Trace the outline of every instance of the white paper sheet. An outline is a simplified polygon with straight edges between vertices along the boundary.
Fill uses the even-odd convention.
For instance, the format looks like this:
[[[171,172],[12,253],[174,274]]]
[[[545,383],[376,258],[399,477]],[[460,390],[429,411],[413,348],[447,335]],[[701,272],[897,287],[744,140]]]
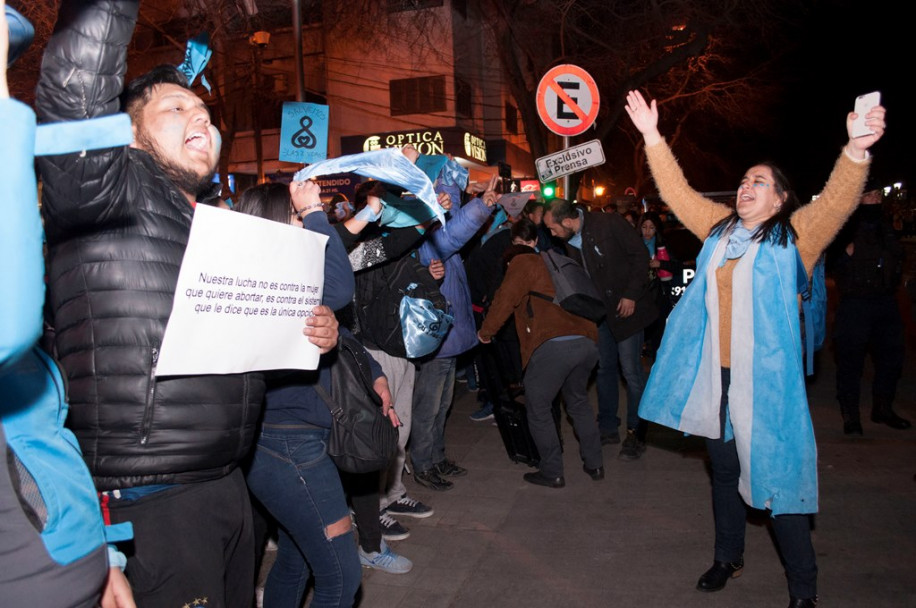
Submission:
[[[313,307],[321,303],[326,236],[296,227],[210,206],[197,205],[178,281],[172,311],[163,340],[156,372],[156,376],[219,374],[275,369],[316,369],[320,352],[301,332]]]

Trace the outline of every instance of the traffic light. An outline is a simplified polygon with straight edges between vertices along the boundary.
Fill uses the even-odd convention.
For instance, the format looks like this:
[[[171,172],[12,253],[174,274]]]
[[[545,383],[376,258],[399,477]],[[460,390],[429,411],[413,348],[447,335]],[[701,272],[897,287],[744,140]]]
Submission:
[[[556,195],[556,181],[553,181],[542,184],[540,191],[541,195],[544,200],[548,200],[553,199]]]

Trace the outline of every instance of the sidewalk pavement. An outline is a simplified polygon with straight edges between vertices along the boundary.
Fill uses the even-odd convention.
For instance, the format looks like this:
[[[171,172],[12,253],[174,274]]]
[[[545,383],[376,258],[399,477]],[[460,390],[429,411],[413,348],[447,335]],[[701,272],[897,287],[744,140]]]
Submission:
[[[477,408],[476,396],[459,383],[447,430],[447,455],[470,471],[449,492],[431,492],[405,476],[410,495],[434,507],[435,515],[421,520],[401,519],[411,532],[409,539],[390,545],[415,563],[412,572],[402,576],[363,569],[360,608],[514,607],[527,608],[626,606],[694,608],[785,607],[789,601],[782,567],[763,512],[752,512],[749,518],[744,573],[716,594],[695,591],[696,580],[713,562],[713,526],[709,478],[702,441],[652,424],[646,453],[635,462],[617,460],[618,446],[605,446],[606,480],[594,483],[583,471],[570,424],[563,420],[566,488],[555,490],[524,483],[521,474],[534,469],[509,461],[495,425],[471,422],[467,416]],[[813,538],[818,557],[820,607],[916,608],[916,428],[900,431],[870,423],[869,376],[863,386],[863,438],[846,438],[834,396],[834,368],[829,345],[817,357],[817,373],[808,388],[819,453],[820,512],[816,517]],[[916,423],[916,369],[911,345],[895,408],[898,413]]]

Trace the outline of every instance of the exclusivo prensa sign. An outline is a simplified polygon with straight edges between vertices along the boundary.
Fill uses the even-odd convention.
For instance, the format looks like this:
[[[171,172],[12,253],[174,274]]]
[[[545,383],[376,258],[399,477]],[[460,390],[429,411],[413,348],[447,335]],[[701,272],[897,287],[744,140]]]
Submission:
[[[539,179],[543,184],[563,176],[582,171],[587,168],[600,165],[606,162],[601,142],[596,139],[537,159],[536,163]]]

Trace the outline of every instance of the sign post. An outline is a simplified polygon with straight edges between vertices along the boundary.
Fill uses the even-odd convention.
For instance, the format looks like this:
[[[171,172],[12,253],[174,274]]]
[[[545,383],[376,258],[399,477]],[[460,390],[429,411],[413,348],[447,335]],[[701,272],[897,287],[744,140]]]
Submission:
[[[550,69],[541,79],[536,94],[536,103],[539,116],[549,130],[563,137],[563,147],[568,149],[568,138],[583,133],[594,124],[600,105],[600,98],[597,86],[593,78],[583,68],[570,64],[562,64]],[[564,196],[568,197],[568,174],[564,178]]]

